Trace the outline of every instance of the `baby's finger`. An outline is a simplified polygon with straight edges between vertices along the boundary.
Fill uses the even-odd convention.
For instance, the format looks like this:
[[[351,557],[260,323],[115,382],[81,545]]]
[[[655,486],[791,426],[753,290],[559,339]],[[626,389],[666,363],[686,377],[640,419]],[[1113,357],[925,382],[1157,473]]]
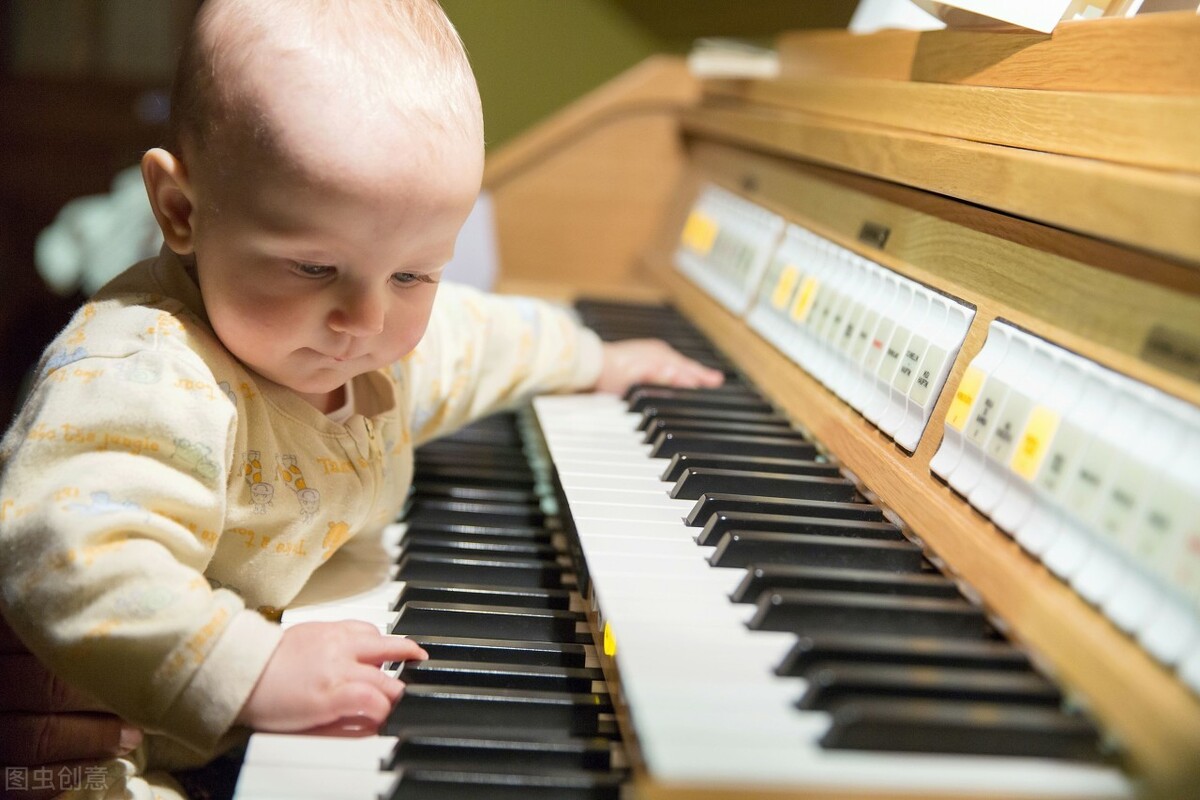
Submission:
[[[362,663],[378,665],[393,661],[427,660],[429,654],[412,640],[402,636],[376,634],[375,638],[365,637],[356,650],[356,660]]]
[[[689,371],[690,376],[695,381],[694,386],[705,388],[714,388],[723,384],[724,380],[724,373],[718,370],[707,367],[697,362],[692,362]]]
[[[360,682],[366,685],[375,687],[387,698],[389,702],[393,703],[403,694],[404,684],[401,680],[374,666],[366,664],[359,664],[347,676],[347,680]]]
[[[350,715],[340,718],[332,723],[325,724],[299,732],[301,735],[321,736],[356,737],[364,737],[374,735],[378,730],[380,726],[364,716]]]
[[[344,684],[336,689],[330,698],[333,706],[339,712],[341,721],[350,718],[361,720],[361,728],[373,732],[377,731],[389,715],[393,704],[380,689],[377,681],[355,680]]]

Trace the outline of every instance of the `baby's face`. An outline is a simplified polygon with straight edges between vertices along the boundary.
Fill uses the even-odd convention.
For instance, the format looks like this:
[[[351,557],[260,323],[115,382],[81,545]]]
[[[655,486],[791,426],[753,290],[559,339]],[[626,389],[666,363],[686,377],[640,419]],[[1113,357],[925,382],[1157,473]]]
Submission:
[[[253,145],[226,151],[218,162],[192,171],[199,201],[193,214],[197,275],[209,318],[220,340],[237,358],[267,379],[291,389],[322,408],[329,394],[355,376],[390,364],[413,350],[425,331],[443,267],[453,253],[456,237],[478,194],[482,149],[467,142],[418,142],[357,150],[346,160],[328,151],[339,144],[322,136],[312,148],[302,146],[287,158],[259,154]]]

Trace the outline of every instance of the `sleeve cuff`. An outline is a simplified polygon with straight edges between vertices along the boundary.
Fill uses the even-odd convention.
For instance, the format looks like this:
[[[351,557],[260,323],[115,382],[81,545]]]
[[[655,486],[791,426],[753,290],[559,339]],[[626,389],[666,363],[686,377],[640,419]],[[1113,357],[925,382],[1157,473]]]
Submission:
[[[599,378],[603,364],[603,345],[598,335],[590,329],[581,327],[579,333],[579,356],[574,373],[571,378],[570,389],[576,391],[586,391],[594,388]]]
[[[223,735],[231,728],[282,637],[281,627],[265,619],[255,612],[243,609],[234,617],[181,694],[168,709],[162,720],[165,729],[181,732],[179,737],[184,744],[205,753],[213,752],[219,747]]]

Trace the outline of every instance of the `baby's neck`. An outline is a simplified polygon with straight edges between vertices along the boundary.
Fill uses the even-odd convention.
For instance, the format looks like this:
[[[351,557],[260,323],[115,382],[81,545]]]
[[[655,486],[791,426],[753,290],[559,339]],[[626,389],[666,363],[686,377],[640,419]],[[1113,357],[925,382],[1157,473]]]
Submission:
[[[327,393],[315,394],[307,394],[301,393],[300,397],[313,406],[322,413],[327,414],[340,408],[345,402],[345,385]]]

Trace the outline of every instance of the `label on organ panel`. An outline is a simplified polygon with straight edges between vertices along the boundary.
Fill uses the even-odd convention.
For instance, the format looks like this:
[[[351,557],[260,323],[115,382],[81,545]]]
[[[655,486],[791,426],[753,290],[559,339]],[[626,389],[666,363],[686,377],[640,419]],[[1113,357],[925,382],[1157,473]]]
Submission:
[[[1069,477],[1080,454],[1086,446],[1090,436],[1078,426],[1068,420],[1063,420],[1050,446],[1042,469],[1037,474],[1035,483],[1053,496],[1058,497],[1064,492]]]
[[[1144,494],[1148,484],[1149,474],[1142,462],[1127,458],[1120,464],[1106,495],[1103,499],[1099,521],[1100,529],[1115,539],[1122,539],[1130,530],[1130,526],[1139,498]]]
[[[733,272],[731,266],[736,256],[737,249],[740,244],[739,240],[729,232],[728,228],[723,228],[717,231],[708,255],[708,263],[715,268],[717,273],[728,278]]]
[[[967,422],[986,374],[974,366],[969,366],[960,382],[950,409],[947,415],[946,423],[957,430],[962,431]]]
[[[856,337],[856,331],[865,312],[864,306],[860,303],[854,301],[847,316],[846,323],[843,327],[835,346],[842,352],[849,355],[853,347]]]
[[[832,346],[836,346],[845,321],[853,304],[853,298],[849,293],[840,296],[833,309],[830,324],[822,337]]]
[[[697,209],[692,211],[688,218],[681,235],[681,242],[685,247],[702,256],[708,256],[712,250],[719,230],[717,223],[704,212]]]
[[[988,434],[992,428],[999,409],[1010,389],[992,376],[986,380],[972,411],[965,434],[968,439],[978,447],[983,448]]]
[[[1108,443],[1102,440],[1095,440],[1078,466],[1067,490],[1066,506],[1074,515],[1085,519],[1090,516],[1107,472],[1120,456],[1118,452]]]
[[[896,323],[889,318],[881,317],[877,329],[869,344],[863,362],[863,366],[868,372],[873,373],[877,370],[885,352],[886,344],[891,338]]]
[[[739,238],[734,243],[734,248],[728,273],[737,286],[745,287],[749,277],[750,271],[755,255],[755,248]]]
[[[918,369],[908,396],[921,408],[928,408],[934,387],[932,385],[939,375],[947,357],[947,352],[943,349],[934,344],[930,344]],[[963,413],[969,413],[969,404]],[[961,430],[961,425],[955,425],[957,429]],[[955,403],[959,399],[956,393]],[[951,420],[948,414],[947,423]]]
[[[1167,553],[1182,519],[1192,502],[1185,492],[1177,487],[1173,482],[1167,481],[1151,487],[1140,515],[1141,523],[1134,528],[1135,538],[1133,549],[1136,556],[1158,574],[1162,574]]]
[[[793,296],[800,277],[800,270],[793,265],[788,264],[783,266],[770,298],[771,305],[778,311],[785,311]]]
[[[793,320],[800,323],[805,323],[811,311],[820,282],[812,276],[807,276],[802,281],[791,308],[790,315]]]
[[[996,427],[987,445],[988,456],[999,463],[1004,464],[1008,462],[1029,416],[1032,400],[1022,392],[1012,391],[996,423]]]
[[[1190,529],[1185,529],[1179,537],[1178,547],[1172,557],[1169,574],[1171,582],[1188,596],[1196,603],[1200,603],[1200,524],[1193,520]]]
[[[859,327],[851,351],[851,359],[856,362],[863,363],[879,319],[879,312],[869,308],[865,313],[862,323]]]
[[[1059,423],[1059,417],[1056,412],[1043,406],[1038,406],[1033,409],[1024,430],[1021,434],[1010,464],[1012,471],[1028,481],[1032,481],[1036,475]]]
[[[917,376],[917,372],[923,356],[929,345],[928,341],[922,336],[914,334],[905,350],[893,382],[893,386],[897,391],[907,394]]]
[[[814,300],[812,312],[809,319],[809,326],[814,335],[818,336],[828,322],[832,306],[839,296],[827,285]]]
[[[911,335],[909,330],[902,326],[896,326],[890,339],[885,346],[884,354],[877,372],[878,377],[889,382],[898,369],[904,351]]]

